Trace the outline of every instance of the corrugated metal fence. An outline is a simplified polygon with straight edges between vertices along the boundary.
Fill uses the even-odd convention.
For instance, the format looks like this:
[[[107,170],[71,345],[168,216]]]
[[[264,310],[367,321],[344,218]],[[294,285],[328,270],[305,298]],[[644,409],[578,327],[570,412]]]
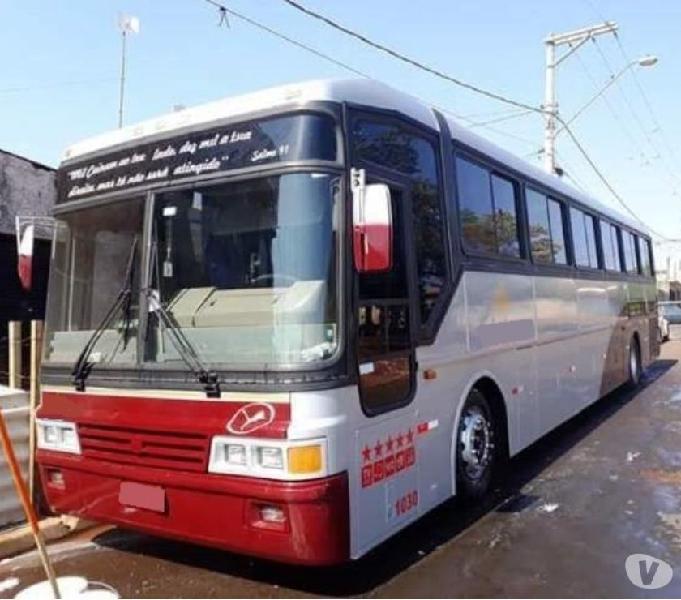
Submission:
[[[0,386],[0,408],[5,419],[17,458],[25,478],[28,472],[29,454],[29,396],[27,392]],[[0,452],[0,528],[25,520],[20,502],[15,490],[8,466],[2,452]]]

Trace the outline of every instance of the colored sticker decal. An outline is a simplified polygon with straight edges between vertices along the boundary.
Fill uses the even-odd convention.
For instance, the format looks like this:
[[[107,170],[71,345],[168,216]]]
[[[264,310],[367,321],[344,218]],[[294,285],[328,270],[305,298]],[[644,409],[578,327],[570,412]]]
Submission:
[[[275,410],[273,406],[267,403],[261,402],[257,402],[248,404],[240,408],[230,419],[226,425],[226,430],[235,435],[247,435],[255,431],[272,423],[275,417]]]
[[[439,423],[438,419],[433,419],[433,420],[417,424],[416,430],[418,434],[424,434],[429,432],[433,430],[438,427]]]
[[[395,434],[390,434],[385,440],[379,439],[373,444],[364,444],[360,451],[361,465],[361,486],[366,488],[390,478],[398,473],[414,466],[416,461],[415,436],[420,431],[410,428],[405,432],[399,432]]]

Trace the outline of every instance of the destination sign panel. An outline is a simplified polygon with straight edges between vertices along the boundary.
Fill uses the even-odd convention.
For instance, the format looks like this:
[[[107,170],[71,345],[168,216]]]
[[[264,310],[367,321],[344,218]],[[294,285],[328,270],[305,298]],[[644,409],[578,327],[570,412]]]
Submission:
[[[153,185],[173,183],[183,179],[272,163],[297,160],[318,160],[335,161],[337,157],[335,123],[331,117],[319,114],[298,114],[264,120],[222,126],[164,139],[62,167],[58,173],[59,204],[107,193]]]

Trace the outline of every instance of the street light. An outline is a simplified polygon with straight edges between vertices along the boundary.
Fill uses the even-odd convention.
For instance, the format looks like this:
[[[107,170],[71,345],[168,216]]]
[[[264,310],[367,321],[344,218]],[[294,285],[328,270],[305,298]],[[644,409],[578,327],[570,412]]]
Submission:
[[[656,65],[658,61],[657,57],[653,55],[649,55],[640,58],[637,62],[639,66],[644,67],[650,67]]]
[[[617,74],[613,75],[599,91],[579,109],[575,113],[561,128],[556,131],[554,138],[559,135],[584,112],[597,100],[620,78],[631,69],[635,67],[647,68],[655,66],[659,59],[653,55],[646,55],[625,65]]]

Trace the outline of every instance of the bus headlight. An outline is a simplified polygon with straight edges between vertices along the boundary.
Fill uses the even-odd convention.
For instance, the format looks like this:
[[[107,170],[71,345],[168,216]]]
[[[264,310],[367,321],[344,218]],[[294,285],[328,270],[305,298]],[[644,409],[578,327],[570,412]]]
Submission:
[[[246,446],[239,444],[228,444],[225,446],[226,450],[225,457],[228,464],[231,464],[239,466],[246,466],[247,461],[246,450]]]
[[[253,448],[255,454],[254,458],[257,466],[268,469],[276,469],[283,470],[284,466],[283,450],[279,447],[257,446]]]
[[[301,479],[326,476],[327,472],[326,467],[326,440],[267,440],[247,439],[224,436],[216,436],[212,440],[208,469],[210,473],[250,475],[276,479]]]
[[[40,419],[36,421],[37,431],[37,444],[40,449],[78,454],[82,453],[81,452],[77,428],[75,423],[58,420],[44,419]]]

